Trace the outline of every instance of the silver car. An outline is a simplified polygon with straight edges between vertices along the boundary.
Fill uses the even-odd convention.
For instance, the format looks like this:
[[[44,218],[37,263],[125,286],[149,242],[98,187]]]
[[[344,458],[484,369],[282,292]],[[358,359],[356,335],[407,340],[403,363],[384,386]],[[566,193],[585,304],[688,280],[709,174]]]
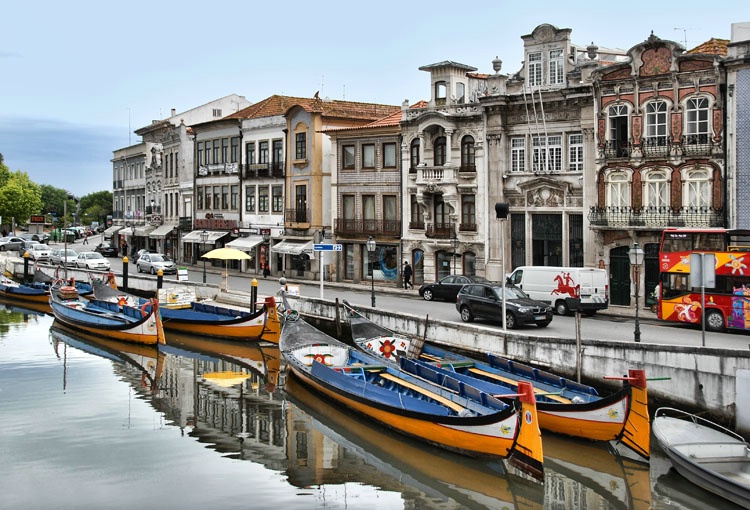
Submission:
[[[90,251],[79,253],[75,263],[76,267],[92,270],[101,270],[108,271],[111,267],[110,263],[101,253]]]
[[[18,251],[24,244],[24,239],[19,237],[11,236],[4,237],[0,237],[0,251]]]
[[[28,251],[30,258],[35,261],[50,261],[50,254],[51,250],[46,244],[42,244],[37,242],[31,246],[31,247]]]
[[[136,267],[138,272],[149,272],[152,274],[156,274],[161,269],[164,274],[177,274],[177,265],[168,257],[159,253],[142,253],[137,260]]]
[[[53,249],[50,255],[50,260],[52,264],[59,265],[66,265],[71,266],[75,265],[78,254],[77,250],[69,249]]]

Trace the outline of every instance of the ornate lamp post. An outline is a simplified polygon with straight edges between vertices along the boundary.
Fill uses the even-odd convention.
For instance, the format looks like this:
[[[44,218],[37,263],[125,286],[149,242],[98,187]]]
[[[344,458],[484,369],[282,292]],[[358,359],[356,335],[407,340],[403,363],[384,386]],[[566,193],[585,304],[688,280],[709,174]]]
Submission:
[[[632,248],[629,249],[628,254],[631,266],[633,266],[635,270],[635,318],[634,341],[639,343],[641,335],[639,320],[639,295],[640,273],[640,268],[643,263],[644,257],[644,252],[640,247],[638,243],[634,243]]]
[[[452,253],[453,263],[453,274],[456,275],[456,259],[458,255],[457,252],[458,245],[459,241],[457,237],[455,231],[452,235],[451,241],[453,249],[453,255]]]
[[[200,235],[202,251],[206,250],[205,249],[205,244],[209,236],[208,232],[205,230],[203,230]],[[203,258],[203,282],[205,285],[206,281],[206,260],[207,259]]]
[[[374,271],[373,258],[375,253],[376,247],[376,242],[371,235],[366,243],[368,254],[369,252],[368,262],[370,267],[371,275],[371,304],[373,308],[376,306],[376,299],[374,291]]]

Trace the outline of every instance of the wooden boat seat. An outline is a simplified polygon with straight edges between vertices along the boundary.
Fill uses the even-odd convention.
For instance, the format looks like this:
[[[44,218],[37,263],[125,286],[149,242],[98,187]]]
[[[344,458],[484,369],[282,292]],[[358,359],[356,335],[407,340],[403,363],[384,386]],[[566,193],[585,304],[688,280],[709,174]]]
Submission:
[[[380,377],[412,390],[430,398],[436,401],[458,413],[465,411],[464,407],[444,397],[419,386],[399,378],[387,372],[380,374]]]
[[[476,368],[470,368],[469,371],[483,376],[497,380],[517,388],[518,381],[490,372]],[[560,403],[570,403],[570,400],[562,396],[550,394],[538,388],[534,387],[535,394],[546,397]]]

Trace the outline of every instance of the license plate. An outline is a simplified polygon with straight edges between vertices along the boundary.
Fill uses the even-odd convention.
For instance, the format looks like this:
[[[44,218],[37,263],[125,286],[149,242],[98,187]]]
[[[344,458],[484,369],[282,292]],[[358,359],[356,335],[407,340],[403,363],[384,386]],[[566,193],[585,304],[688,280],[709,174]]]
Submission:
[[[535,316],[535,320],[538,321],[546,320],[546,316],[542,315],[537,315],[539,316]]]

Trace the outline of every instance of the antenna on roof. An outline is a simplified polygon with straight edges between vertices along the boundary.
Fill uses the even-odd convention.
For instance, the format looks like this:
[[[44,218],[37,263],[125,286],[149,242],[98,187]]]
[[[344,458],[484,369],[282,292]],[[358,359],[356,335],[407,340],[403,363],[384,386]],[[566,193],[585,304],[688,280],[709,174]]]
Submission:
[[[688,29],[692,29],[689,27],[675,27],[674,30],[682,30],[683,32],[683,40],[684,46],[687,50],[687,37],[686,33]]]

